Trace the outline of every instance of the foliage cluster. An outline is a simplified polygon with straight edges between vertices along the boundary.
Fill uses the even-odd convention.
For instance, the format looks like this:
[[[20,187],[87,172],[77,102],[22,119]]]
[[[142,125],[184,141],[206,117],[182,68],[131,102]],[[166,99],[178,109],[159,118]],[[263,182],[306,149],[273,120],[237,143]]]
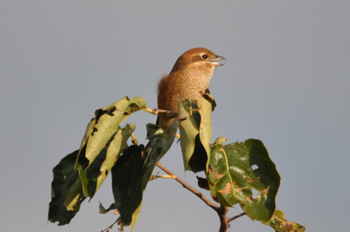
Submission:
[[[142,206],[142,198],[148,182],[153,178],[152,173],[155,167],[171,146],[176,136],[176,132],[179,127],[180,135],[180,140],[185,170],[195,172],[205,171],[206,179],[202,180],[200,187],[209,190],[212,197],[219,205],[214,204],[197,193],[199,197],[218,213],[221,224],[220,231],[226,231],[229,223],[235,218],[227,218],[226,215],[229,207],[239,204],[245,215],[272,227],[276,231],[304,231],[304,227],[296,223],[287,221],[282,211],[276,210],[275,200],[280,184],[280,178],[275,165],[270,158],[266,149],[261,141],[254,139],[224,145],[226,139],[222,137],[217,138],[211,145],[212,124],[211,119],[211,114],[215,107],[214,99],[207,94],[197,100],[191,101],[178,102],[178,120],[166,131],[153,124],[147,124],[147,137],[149,142],[146,146],[139,144],[132,134],[135,129],[135,124],[127,124],[122,128],[122,124],[131,114],[141,110],[155,113],[156,111],[148,109],[144,100],[139,97],[130,99],[125,97],[110,105],[96,111],[95,116],[87,126],[86,132],[79,149],[64,157],[53,169],[52,198],[49,207],[49,221],[56,222],[60,225],[68,224],[78,211],[82,202],[87,198],[92,198],[106,178],[111,172],[114,201],[108,209],[100,206],[101,212],[106,212],[112,209],[117,209],[120,215],[118,222],[120,226],[135,225]],[[197,190],[191,190],[195,195]]]

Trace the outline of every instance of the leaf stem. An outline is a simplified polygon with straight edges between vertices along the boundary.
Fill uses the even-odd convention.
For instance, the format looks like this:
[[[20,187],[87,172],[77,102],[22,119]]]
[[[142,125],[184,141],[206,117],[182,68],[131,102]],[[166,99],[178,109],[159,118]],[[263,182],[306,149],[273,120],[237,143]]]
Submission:
[[[133,133],[131,133],[131,135],[132,141],[134,145],[138,145],[138,141]]]
[[[150,113],[156,115],[158,114],[158,111],[155,109],[145,108],[141,108],[140,110]]]
[[[172,179],[176,179],[176,176],[170,175],[153,175],[152,177],[151,175],[151,180],[157,179],[157,178]]]
[[[170,116],[175,117],[177,116],[177,113],[173,111],[161,109],[155,109],[145,108],[141,108],[140,110],[156,115],[158,115],[160,113],[165,113]]]

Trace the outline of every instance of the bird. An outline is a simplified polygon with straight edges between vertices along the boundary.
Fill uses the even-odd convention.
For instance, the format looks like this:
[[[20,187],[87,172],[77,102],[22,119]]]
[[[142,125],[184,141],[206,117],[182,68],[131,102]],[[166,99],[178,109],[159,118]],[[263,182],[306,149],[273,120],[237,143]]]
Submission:
[[[202,96],[209,87],[212,76],[216,67],[225,65],[219,61],[227,60],[223,57],[215,54],[207,48],[197,47],[198,48],[193,48],[185,52],[178,58],[169,74],[162,77],[158,85],[158,96],[157,100],[159,113],[158,114],[157,125],[166,131],[173,123],[176,119],[177,107],[177,97],[180,101],[189,100],[195,100]]]

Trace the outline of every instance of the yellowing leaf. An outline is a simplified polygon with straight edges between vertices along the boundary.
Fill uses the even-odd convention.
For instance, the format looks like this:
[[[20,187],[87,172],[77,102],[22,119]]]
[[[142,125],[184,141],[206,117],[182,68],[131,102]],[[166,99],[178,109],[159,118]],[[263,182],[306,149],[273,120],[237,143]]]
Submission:
[[[141,109],[146,108],[146,103],[142,98],[138,97],[131,99],[125,97],[108,106],[95,111],[95,118],[92,119],[88,125],[85,135],[82,142],[75,168],[79,170],[79,174],[82,182],[84,196],[93,197],[95,193],[101,185],[110,171],[122,150],[127,147],[127,141],[131,134],[135,130],[135,125],[127,125],[124,129],[120,128],[120,124],[131,114]]]
[[[208,158],[210,153],[210,143],[212,131],[211,117],[211,113],[214,103],[206,98],[201,97],[196,100],[190,101],[186,100],[183,102],[178,101],[178,113],[180,133],[180,141],[182,152],[185,170],[190,170],[194,172],[202,171],[206,169],[207,165]]]

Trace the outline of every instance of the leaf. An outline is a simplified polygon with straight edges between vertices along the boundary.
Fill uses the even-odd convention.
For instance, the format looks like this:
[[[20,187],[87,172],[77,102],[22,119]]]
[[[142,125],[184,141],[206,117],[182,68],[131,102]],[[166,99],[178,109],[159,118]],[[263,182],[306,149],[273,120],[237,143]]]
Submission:
[[[136,222],[140,213],[142,205],[142,200],[140,204],[138,207],[134,212],[132,215],[131,229],[130,231],[132,232],[136,224]]]
[[[189,170],[196,172],[206,170],[208,158],[210,153],[210,143],[212,131],[211,116],[211,112],[214,106],[214,101],[207,97],[201,97],[196,100],[190,101],[186,99],[182,104],[178,99],[178,116],[180,119],[180,126],[179,124],[181,140],[180,141],[183,156],[184,166],[184,170]]]
[[[119,126],[130,114],[139,110],[146,107],[145,101],[141,97],[136,97],[130,100],[128,97],[119,100],[108,106],[95,111],[95,117],[91,120],[88,126],[80,148],[78,160],[76,164],[76,168],[80,170],[86,169],[100,153],[105,146],[111,139],[115,134],[119,128]]]
[[[78,211],[79,211],[80,205],[85,198],[82,191],[81,181],[80,180],[78,171],[74,169],[75,162],[78,154],[79,150],[76,150],[62,159],[53,169],[53,180],[51,184],[52,190],[52,197],[49,206],[48,220],[51,222],[58,222],[58,225],[63,225],[68,224]]]
[[[277,232],[303,232],[305,231],[305,227],[299,224],[294,222],[290,222],[285,219],[285,216],[283,212],[279,210],[276,210],[271,219],[267,222],[265,224],[270,226]]]
[[[211,151],[210,145],[212,133],[212,121],[211,123],[212,118],[211,115],[213,107],[214,109],[213,103],[217,104],[216,103],[205,98],[199,98],[198,101],[198,105],[200,117],[201,118],[200,125],[199,129],[200,141],[204,148],[207,154],[206,159],[209,160],[210,151]]]
[[[220,142],[225,140],[219,139],[213,146],[211,152],[207,177],[213,198],[218,200],[223,206],[232,206],[237,203],[240,203],[241,207],[251,219],[267,222],[272,216],[275,210],[275,200],[280,183],[280,177],[276,169],[275,165],[269,157],[266,149],[261,141],[253,139],[249,139],[242,143],[234,143],[223,146]]]
[[[120,157],[115,165],[112,170],[112,186],[113,194],[115,201],[115,205],[118,210],[120,214],[121,220],[124,225],[129,225],[131,221],[133,213],[139,206],[142,200],[142,194],[143,190],[142,177],[143,173],[142,169],[145,159],[143,155],[143,151],[144,149],[143,145],[139,146],[133,145],[126,149]]]
[[[114,203],[110,205],[106,210],[100,201],[99,203],[99,213],[101,214],[105,214],[109,212],[111,210],[116,210],[115,204]],[[113,213],[116,214],[116,212]]]
[[[148,137],[151,140],[145,149],[143,145],[138,146],[134,145],[127,148],[123,152],[112,169],[112,189],[116,207],[120,214],[120,219],[123,225],[130,225],[131,222],[134,227],[141,208],[143,193],[154,169],[157,163],[166,152],[167,152],[174,140],[176,131],[178,126],[176,121],[168,130],[162,133],[162,129],[152,124],[147,124]]]
[[[197,122],[192,114],[192,110],[190,101],[186,100],[181,104],[182,103],[178,101],[178,116],[180,119],[179,127],[180,129],[180,137],[181,137],[180,141],[182,152],[184,164],[184,167],[185,171],[190,170],[192,169],[189,166],[189,161],[193,154],[195,149],[195,139],[199,132],[198,122]]]
[[[111,170],[118,158],[121,152],[128,147],[127,141],[135,129],[135,124],[128,124],[123,128],[119,128],[116,133],[106,145],[104,148],[89,167],[85,169],[80,171],[80,175],[83,185],[84,195],[93,197]]]
[[[87,127],[86,132],[81,144],[75,168],[78,169],[83,183],[83,191],[85,196],[93,197],[96,192],[104,180],[120,153],[120,151],[126,147],[126,141],[130,134],[134,129],[133,125],[121,132],[120,124],[132,113],[146,107],[145,101],[139,97],[132,98],[131,100],[127,97],[125,97],[108,106],[95,111],[95,117],[90,122]],[[111,146],[114,149],[107,149]]]
[[[99,213],[102,214],[106,214],[104,213],[108,212],[105,208],[101,202],[99,202]]]

